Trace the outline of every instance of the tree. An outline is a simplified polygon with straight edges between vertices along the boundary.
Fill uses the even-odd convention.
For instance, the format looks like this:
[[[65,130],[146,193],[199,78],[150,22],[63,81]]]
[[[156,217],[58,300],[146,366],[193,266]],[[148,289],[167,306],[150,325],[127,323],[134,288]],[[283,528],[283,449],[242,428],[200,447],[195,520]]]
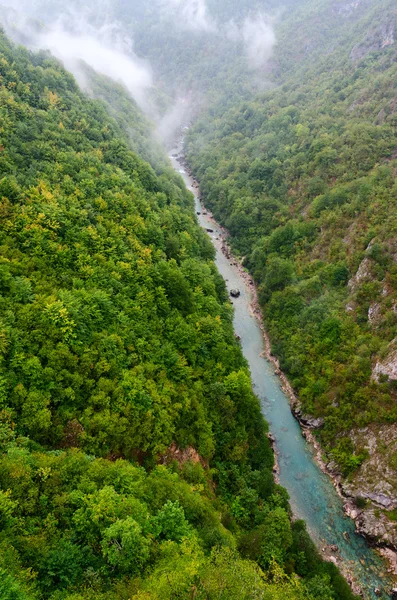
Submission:
[[[150,541],[142,535],[142,529],[134,519],[128,517],[123,520],[118,520],[104,531],[101,544],[103,556],[111,566],[116,568],[121,572],[134,574],[139,572],[149,559],[150,553]]]
[[[178,502],[167,501],[166,503],[153,520],[152,526],[157,538],[166,539],[179,542],[185,537],[187,537],[192,534],[192,529],[185,517],[185,514],[183,509]]]

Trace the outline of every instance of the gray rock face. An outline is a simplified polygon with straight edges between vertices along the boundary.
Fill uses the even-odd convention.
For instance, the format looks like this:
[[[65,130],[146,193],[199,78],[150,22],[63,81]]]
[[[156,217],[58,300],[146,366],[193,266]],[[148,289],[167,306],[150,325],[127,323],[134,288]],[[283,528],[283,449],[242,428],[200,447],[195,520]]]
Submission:
[[[397,35],[397,25],[395,21],[384,23],[375,29],[369,31],[364,41],[360,44],[354,46],[349,57],[354,61],[359,61],[368,54],[372,52],[379,51],[395,43]]]
[[[370,305],[368,312],[368,321],[370,325],[374,327],[378,325],[381,319],[381,305],[378,303],[374,303]]]
[[[324,426],[324,419],[322,418],[315,418],[304,415],[305,416],[301,417],[301,422],[306,426],[312,429],[318,429]]]
[[[374,262],[366,256],[360,264],[356,274],[349,280],[348,285],[350,291],[355,292],[360,284],[365,281],[373,279],[372,273],[372,269]]]
[[[374,542],[375,543],[385,544],[397,550],[397,533],[395,523],[390,522],[383,514],[375,510],[365,510],[356,518],[356,527],[358,532]]]
[[[376,425],[353,431],[351,437],[356,452],[364,450],[368,452],[368,457],[350,479],[342,483],[343,494],[354,498],[359,497],[370,500],[377,508],[391,510],[397,508],[397,473],[394,467],[394,457],[397,452],[397,424],[390,425]]]
[[[350,517],[351,519],[355,520],[361,515],[362,511],[357,508],[352,500],[348,499],[344,504],[343,508],[346,515]]]
[[[363,497],[369,499],[377,504],[382,506],[386,509],[391,510],[397,507],[397,499],[393,498],[381,493],[378,494],[374,493],[364,493]]]
[[[344,512],[355,521],[357,531],[385,551],[397,556],[397,530],[396,523],[388,518],[388,511],[397,509],[397,473],[393,461],[397,451],[397,424],[390,425],[373,425],[352,432],[351,437],[355,450],[364,450],[368,451],[368,457],[354,474],[352,478],[341,482],[341,490],[347,498],[344,504]],[[358,508],[353,498],[361,498],[368,501],[366,506]]]
[[[361,2],[361,0],[352,0],[354,1],[346,2],[341,2],[336,5],[334,9],[334,12],[341,16],[348,16],[350,15],[357,9]]]
[[[333,460],[326,464],[327,471],[331,474],[335,476],[340,476],[341,474],[340,468],[336,462],[336,461],[333,461]]]
[[[300,408],[295,408],[293,411],[295,416],[303,426],[312,429],[317,429],[321,428],[324,424],[324,419],[320,417],[321,418],[316,418],[310,415],[304,414]]]
[[[394,339],[389,345],[388,354],[385,359],[377,362],[373,370],[373,375],[374,379],[378,379],[379,375],[386,375],[389,379],[393,380],[397,380],[397,339]]]

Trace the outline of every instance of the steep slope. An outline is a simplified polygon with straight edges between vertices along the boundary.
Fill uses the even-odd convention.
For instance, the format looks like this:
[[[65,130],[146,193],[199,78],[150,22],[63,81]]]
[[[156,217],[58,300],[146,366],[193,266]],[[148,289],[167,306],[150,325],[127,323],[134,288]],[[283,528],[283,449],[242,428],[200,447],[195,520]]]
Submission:
[[[360,497],[360,508],[373,501],[372,509],[382,518],[382,510],[397,508],[397,480],[395,476],[396,441],[392,433],[397,416],[395,340],[396,336],[396,232],[397,14],[394,2],[343,2],[310,0],[286,18],[279,32],[279,44],[271,67],[279,88],[225,112],[221,106],[213,118],[203,116],[188,137],[187,156],[201,187],[205,201],[230,232],[235,250],[241,253],[260,287],[261,301],[274,350],[298,394],[303,412],[325,420],[318,437],[331,458],[350,481],[353,472],[356,483],[346,485],[347,492]],[[394,526],[379,530],[374,538],[397,545]]]
[[[33,55],[0,37],[0,321],[1,383],[0,442],[0,596],[6,600],[83,600],[206,598],[273,598],[310,599],[353,598],[333,564],[323,564],[300,522],[291,525],[286,491],[273,483],[273,459],[259,405],[252,392],[249,375],[232,329],[230,303],[214,266],[212,247],[193,216],[191,196],[171,169],[163,165],[158,174],[131,150],[117,123],[111,119],[102,104],[88,99],[79,91],[72,77],[47,55]]]
[[[102,101],[107,111],[118,124],[117,135],[126,137],[130,148],[153,167],[158,176],[166,172],[170,175],[169,161],[159,140],[159,136],[155,122],[145,115],[123,85],[109,78],[99,74],[85,65],[84,69],[87,80],[87,87],[86,92],[90,97]],[[169,105],[170,99],[166,97],[165,104]]]
[[[101,41],[106,47],[116,49],[122,48],[125,54],[130,56],[135,53],[149,65],[157,88],[169,99],[180,100],[179,111],[193,115],[204,106],[208,107],[221,100],[224,105],[249,97],[264,87],[264,83],[257,71],[258,54],[270,55],[273,43],[272,24],[284,10],[303,1],[301,0],[283,0],[280,8],[280,0],[245,0],[241,2],[221,0],[207,2],[199,0],[142,0],[138,2],[103,0],[99,3],[87,0],[83,4],[78,0],[70,0],[67,5],[57,0],[37,0],[33,3],[27,0],[1,0],[10,12],[7,31],[19,42],[27,45],[44,42],[36,33],[55,28],[61,38],[66,33],[86,40],[85,36]],[[71,50],[64,50],[64,41],[57,44],[58,56],[78,58]],[[153,113],[161,113],[165,107],[163,102],[149,102]],[[37,22],[28,35],[26,15]],[[260,67],[265,62],[264,58],[258,62]]]

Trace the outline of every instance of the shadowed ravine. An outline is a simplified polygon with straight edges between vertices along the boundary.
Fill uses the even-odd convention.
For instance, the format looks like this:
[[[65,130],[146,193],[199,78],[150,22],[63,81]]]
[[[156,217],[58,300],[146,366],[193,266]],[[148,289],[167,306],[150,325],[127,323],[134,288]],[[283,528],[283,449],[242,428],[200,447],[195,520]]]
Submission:
[[[216,249],[216,264],[229,289],[238,288],[241,293],[240,297],[233,300],[234,308],[234,327],[236,335],[240,336],[243,353],[249,364],[254,390],[260,399],[264,416],[269,423],[271,432],[275,438],[280,472],[280,483],[288,490],[290,501],[295,517],[305,520],[312,538],[320,549],[330,545],[338,546],[337,558],[345,576],[350,576],[363,593],[363,597],[368,599],[383,598],[390,598],[391,583],[387,575],[387,566],[374,550],[368,545],[365,539],[355,533],[354,522],[344,515],[342,502],[328,476],[321,471],[314,459],[312,450],[303,437],[300,426],[292,414],[287,397],[282,390],[280,380],[274,373],[274,366],[263,357],[265,346],[260,324],[254,315],[251,307],[252,299],[252,290],[233,260],[225,256],[221,250],[221,229],[211,217],[203,211],[193,179],[184,170],[174,156],[182,153],[182,143],[170,153],[174,169],[181,174],[187,186],[194,194],[199,223],[203,228],[214,230],[209,234]],[[381,596],[375,594],[376,587],[382,590]]]

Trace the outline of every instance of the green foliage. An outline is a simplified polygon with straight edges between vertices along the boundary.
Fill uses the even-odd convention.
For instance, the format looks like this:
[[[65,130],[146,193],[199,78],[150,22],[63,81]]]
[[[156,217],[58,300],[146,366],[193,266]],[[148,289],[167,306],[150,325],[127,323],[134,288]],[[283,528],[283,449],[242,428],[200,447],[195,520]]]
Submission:
[[[266,267],[266,275],[264,281],[264,287],[271,292],[283,289],[291,283],[293,278],[294,270],[293,266],[290,261],[289,261],[276,256],[268,259]]]
[[[102,551],[103,555],[107,561],[112,567],[116,567],[120,571],[132,574],[139,573],[149,558],[150,552],[150,542],[142,534],[141,528],[137,522],[129,516],[123,520],[118,520],[104,531],[102,542]]]
[[[295,575],[294,541],[286,492],[273,483],[273,456],[258,402],[252,391],[248,370],[233,332],[231,304],[213,262],[215,252],[194,218],[192,196],[146,136],[150,127],[124,95],[104,80],[96,79],[94,93],[104,98],[105,104],[84,97],[73,80],[48,54],[35,55],[22,48],[16,48],[0,35],[0,595],[8,600],[89,600],[205,598],[271,598],[312,599],[308,590],[328,587],[326,579],[300,583]],[[274,294],[294,294],[301,275],[290,258],[315,241],[318,231],[295,220],[291,229],[276,221],[266,231],[276,230],[259,261]],[[247,189],[263,189],[282,180],[279,160],[272,160],[264,170],[255,162]],[[236,549],[238,539],[260,527],[262,538],[256,562],[242,557]],[[327,346],[335,346],[345,332],[337,317],[325,319],[321,333]],[[274,207],[281,210],[280,195],[262,202],[258,221],[267,221]],[[294,130],[301,141],[309,134],[304,124]],[[316,295],[321,276],[305,292]],[[126,122],[131,123],[130,140],[122,133]],[[318,555],[311,560],[318,569],[323,563]],[[303,308],[295,303],[291,318]],[[383,267],[379,251],[373,257]]]
[[[285,561],[286,553],[292,544],[292,536],[290,520],[285,510],[279,507],[269,512],[264,521],[262,526],[263,530],[261,549],[261,555],[259,559],[260,564],[266,567],[270,566],[272,560],[276,560],[280,565]]]
[[[220,511],[228,512],[230,451],[235,458],[233,474],[243,489],[261,485],[255,470],[265,456],[262,479],[270,477],[262,496],[272,493],[272,456],[258,402],[252,391],[246,365],[233,334],[231,306],[213,263],[214,249],[194,218],[191,196],[163,157],[156,162],[148,141],[136,144],[153,160],[156,171],[131,150],[117,123],[111,119],[102,105],[83,96],[70,76],[53,59],[14,48],[1,36],[0,43],[2,81],[0,90],[1,176],[0,359],[0,507],[1,537],[20,558],[20,574],[7,586],[22,598],[30,570],[42,598],[90,588],[100,593],[118,580],[141,576],[156,563],[163,541],[181,542],[192,535],[208,553],[216,545],[235,546],[234,536],[220,524]],[[173,474],[165,468],[153,469],[175,447],[195,452],[206,468],[199,472],[182,461]],[[212,466],[225,473],[224,486],[215,500]],[[138,127],[141,116],[120,97],[119,124],[126,114],[135,114]],[[255,491],[248,510],[262,513],[265,506]],[[147,135],[144,120],[139,135]],[[99,82],[110,95],[109,83]]]
[[[55,547],[48,552],[44,559],[41,567],[42,583],[43,588],[48,592],[58,589],[66,589],[71,588],[80,583],[83,577],[84,567],[88,566],[89,562],[87,554],[87,549],[82,548],[62,537],[57,543]]]
[[[0,597],[4,600],[33,600],[33,597],[28,595],[23,591],[21,586],[4,570],[0,568]]]
[[[342,449],[340,440],[352,430],[374,423],[392,423],[397,419],[394,384],[374,381],[371,370],[376,361],[387,353],[387,344],[397,337],[396,319],[391,312],[397,290],[395,273],[396,189],[396,44],[383,43],[386,23],[396,23],[392,0],[376,5],[362,5],[348,9],[324,0],[297,2],[278,27],[278,42],[273,59],[272,77],[279,85],[248,100],[236,100],[226,109],[222,102],[203,113],[186,137],[186,155],[203,192],[204,203],[230,232],[233,250],[241,255],[259,287],[259,297],[273,348],[308,414],[324,418],[325,424],[319,435],[325,449],[333,453],[346,475],[357,470],[367,456],[358,448]],[[319,28],[318,22],[327,22],[327,27]]]
[[[168,501],[162,508],[155,517],[153,526],[156,533],[156,537],[163,539],[179,542],[185,537],[189,536],[191,530],[188,523],[185,518],[184,509],[180,506],[178,501],[174,502]]]

